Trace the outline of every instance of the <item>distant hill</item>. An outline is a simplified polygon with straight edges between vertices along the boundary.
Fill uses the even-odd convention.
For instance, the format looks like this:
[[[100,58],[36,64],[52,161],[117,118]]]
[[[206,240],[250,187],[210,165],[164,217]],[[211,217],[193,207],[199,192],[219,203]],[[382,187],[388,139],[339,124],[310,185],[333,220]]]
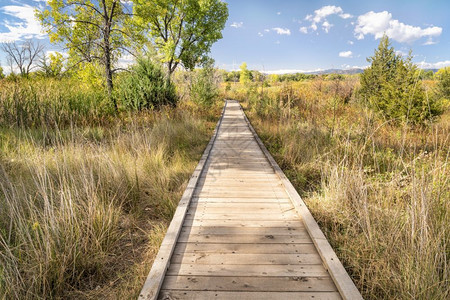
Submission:
[[[330,74],[342,74],[347,75],[358,74],[363,73],[364,69],[360,68],[353,68],[351,69],[330,69],[317,71],[305,72],[303,74],[319,75]],[[431,71],[435,73],[440,69],[424,69],[422,70],[426,72]],[[288,74],[294,74],[295,72],[291,73],[285,73]]]
[[[329,69],[320,71],[308,72],[304,74],[308,74],[320,75],[324,74],[350,74],[348,75],[354,74],[358,74],[363,72],[364,70],[360,68],[353,68],[351,69]]]

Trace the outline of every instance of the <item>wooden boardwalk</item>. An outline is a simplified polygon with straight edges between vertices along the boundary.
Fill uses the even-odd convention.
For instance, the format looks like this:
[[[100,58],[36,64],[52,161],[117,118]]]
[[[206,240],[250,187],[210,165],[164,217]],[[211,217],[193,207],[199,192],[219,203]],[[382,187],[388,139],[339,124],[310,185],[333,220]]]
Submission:
[[[344,269],[303,202],[261,142],[246,118],[238,102],[228,100],[215,132],[184,193],[140,296],[141,299],[363,299]]]

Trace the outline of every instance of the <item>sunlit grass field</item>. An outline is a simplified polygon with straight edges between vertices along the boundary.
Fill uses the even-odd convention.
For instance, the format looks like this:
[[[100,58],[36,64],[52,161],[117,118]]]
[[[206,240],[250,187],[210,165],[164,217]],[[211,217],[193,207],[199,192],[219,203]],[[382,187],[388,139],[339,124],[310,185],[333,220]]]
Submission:
[[[359,103],[358,95],[358,78],[352,76],[342,80],[323,80],[319,78],[310,81],[277,83],[265,87],[255,83],[249,89],[233,83],[224,88],[227,97],[240,99],[254,127],[270,151],[305,201],[365,299],[447,299],[450,294],[449,260],[450,250],[450,192],[449,183],[450,115],[448,111],[426,126],[399,125],[378,116]],[[433,82],[426,85],[430,98],[433,92]]]
[[[1,81],[0,109],[0,299],[47,299],[51,298],[96,299],[135,299],[141,288],[175,208],[211,134],[221,108],[202,110],[189,102],[183,102],[176,108],[167,107],[157,111],[114,113],[96,90],[79,86],[73,81],[57,81],[42,79],[16,83]]]

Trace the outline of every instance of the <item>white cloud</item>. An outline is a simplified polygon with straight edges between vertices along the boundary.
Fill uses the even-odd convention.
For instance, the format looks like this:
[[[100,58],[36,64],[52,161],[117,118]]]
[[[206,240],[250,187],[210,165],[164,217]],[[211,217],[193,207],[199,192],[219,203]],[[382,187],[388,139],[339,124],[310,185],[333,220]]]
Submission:
[[[351,58],[353,54],[352,51],[341,51],[343,52],[339,52],[339,57],[350,58]]]
[[[396,50],[395,53],[396,55],[403,56],[407,56],[408,54],[408,53],[401,50]]]
[[[445,60],[447,61],[443,61],[432,63],[428,63],[423,61],[416,64],[421,68],[428,69],[438,69],[450,66],[450,60]]]
[[[308,32],[308,31],[307,27],[302,27],[298,30],[302,33],[307,34]]]
[[[354,43],[353,41],[349,40],[347,43],[351,45],[355,44]]]
[[[432,45],[437,44],[437,42],[432,40],[432,39],[433,38],[429,37],[426,42],[421,45]]]
[[[280,45],[280,41],[278,40],[274,43],[278,45],[279,43]]]
[[[50,55],[56,55],[58,53],[62,55],[64,59],[67,59],[69,56],[70,55],[66,52],[62,52],[53,50],[49,50],[45,52],[45,56],[48,58],[50,58]]]
[[[392,19],[392,14],[386,11],[378,13],[371,11],[358,17],[357,23],[354,32],[357,39],[364,39],[365,35],[372,34],[377,39],[381,38],[385,34],[390,38],[401,43],[411,43],[423,37],[427,37],[430,39],[433,37],[439,36],[442,32],[442,28],[436,26],[424,28],[409,25],[399,22],[398,20]]]
[[[260,32],[258,32],[258,36],[261,37],[265,36]]]
[[[281,15],[281,12],[277,12],[277,15]]]
[[[334,25],[329,23],[330,22],[327,21],[323,22],[322,27],[325,32],[328,33],[331,27],[335,26]]]
[[[350,14],[344,13],[338,15],[343,19],[348,19],[354,17]]]
[[[233,22],[230,26],[234,28],[242,28],[243,26],[243,22]]]
[[[268,32],[266,33],[270,32],[270,29],[264,29],[264,32]]]
[[[20,20],[8,20],[4,19],[2,23],[8,30],[7,32],[0,32],[0,42],[9,42],[16,41],[24,39],[29,39],[34,38],[43,39],[47,36],[42,31],[39,21],[36,20],[34,14],[34,7],[27,5],[20,6],[12,5],[7,6],[0,7],[0,11],[7,15]]]
[[[328,5],[314,11],[314,15],[307,15],[304,19],[311,22],[311,24],[310,28],[314,31],[316,31],[318,27],[317,24],[323,23],[321,25],[323,30],[328,33],[333,24],[329,23],[327,19],[327,17],[333,15],[337,15],[341,18],[343,19],[347,19],[352,17],[352,15],[343,12],[342,8],[337,6]]]
[[[135,63],[135,58],[133,55],[129,54],[125,54],[120,57],[117,63],[117,66],[120,68],[124,68],[124,69]]]
[[[291,35],[291,33],[290,29],[286,28],[274,27],[276,28],[272,28],[272,30],[276,32],[277,34],[282,35]]]

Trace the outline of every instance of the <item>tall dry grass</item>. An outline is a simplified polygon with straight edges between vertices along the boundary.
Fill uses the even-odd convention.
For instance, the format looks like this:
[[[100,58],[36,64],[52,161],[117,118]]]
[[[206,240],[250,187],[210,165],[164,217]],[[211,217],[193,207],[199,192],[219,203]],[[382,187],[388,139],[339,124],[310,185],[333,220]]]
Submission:
[[[168,223],[187,182],[209,138],[218,112],[214,109],[207,112],[195,110],[184,104],[177,108],[168,108],[158,112],[124,113],[117,115],[95,117],[97,107],[91,107],[85,113],[63,108],[62,114],[71,111],[72,117],[64,117],[63,121],[50,123],[39,111],[23,109],[30,103],[39,104],[51,90],[43,85],[41,91],[33,94],[36,98],[30,99],[27,91],[12,92],[22,96],[14,101],[20,109],[12,111],[12,119],[2,117],[0,131],[0,299],[47,299],[51,298],[96,299],[101,298],[124,299],[137,297]],[[0,103],[0,109],[5,117],[13,101],[5,96]],[[58,116],[57,111],[45,110],[44,116]],[[49,106],[68,105],[50,102]],[[40,120],[22,122],[16,120]]]
[[[251,121],[273,155],[300,193],[356,284],[366,299],[447,299],[450,295],[450,234],[450,193],[448,160],[450,145],[450,116],[448,112],[426,128],[394,125],[378,118],[360,104],[354,91],[359,83],[352,78],[344,82],[319,80],[283,84],[266,88],[264,93],[260,87],[250,90],[237,87],[235,91],[229,91],[229,97],[242,97]]]

